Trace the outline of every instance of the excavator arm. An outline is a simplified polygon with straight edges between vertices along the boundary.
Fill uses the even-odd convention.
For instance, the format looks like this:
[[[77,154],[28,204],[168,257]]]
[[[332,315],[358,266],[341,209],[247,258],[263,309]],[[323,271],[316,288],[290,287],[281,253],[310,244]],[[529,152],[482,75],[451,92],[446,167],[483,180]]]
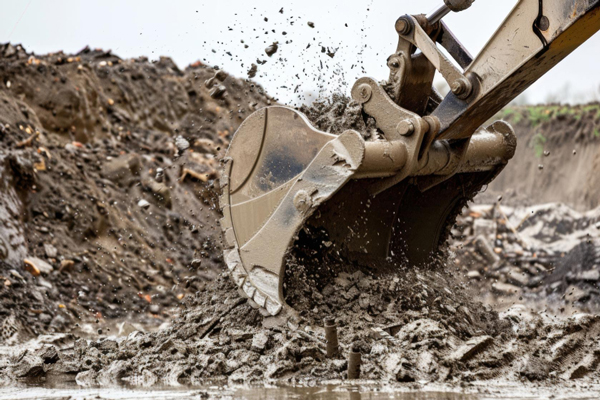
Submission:
[[[466,10],[475,0],[445,0],[445,4],[430,15],[402,16],[394,24],[399,38],[397,49],[387,60],[391,75],[384,85],[369,77],[358,79],[351,91],[352,98],[361,105],[364,117],[373,119],[379,133],[368,140],[352,129],[335,136],[315,129],[305,116],[293,109],[279,106],[262,108],[247,118],[235,134],[223,162],[220,205],[223,213],[224,257],[232,278],[242,293],[267,314],[276,315],[283,310],[293,313],[285,304],[283,285],[286,258],[291,249],[315,245],[307,237],[348,264],[373,265],[381,262],[418,264],[436,261],[458,212],[485,185],[495,178],[515,153],[516,139],[512,128],[504,121],[497,121],[486,127],[482,126],[503,107],[600,29],[600,0],[520,0],[482,51],[474,59],[441,19],[447,14]],[[432,86],[436,72],[445,79],[451,90],[443,99]]]
[[[464,70],[464,76],[471,82],[472,92],[461,92],[460,82],[449,81],[453,93],[446,97],[433,114],[440,119],[441,128],[438,137],[442,139],[457,139],[469,137],[480,126],[578,47],[600,29],[600,0],[520,0],[477,57]]]

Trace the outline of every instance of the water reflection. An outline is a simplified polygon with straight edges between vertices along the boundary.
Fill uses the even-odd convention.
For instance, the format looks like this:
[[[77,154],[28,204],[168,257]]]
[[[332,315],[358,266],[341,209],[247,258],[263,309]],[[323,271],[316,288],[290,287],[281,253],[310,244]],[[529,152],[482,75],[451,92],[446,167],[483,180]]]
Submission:
[[[392,389],[357,386],[329,386],[309,388],[291,387],[237,388],[220,387],[216,386],[203,388],[151,388],[143,389],[119,387],[105,388],[82,388],[75,385],[70,386],[64,384],[59,387],[24,387],[0,388],[0,400],[25,399],[55,400],[68,398],[73,399],[158,399],[162,400],[181,399],[208,399],[273,400],[319,399],[326,400],[468,400],[477,400],[480,396],[456,393],[432,392],[399,392]]]
[[[278,388],[248,389],[238,389],[233,397],[248,400],[274,400],[282,399],[286,400],[299,399],[334,400],[446,400],[474,400],[479,399],[479,396],[470,394],[435,392],[399,392],[392,389],[363,387],[355,386],[328,386],[324,387],[314,388],[282,387]]]

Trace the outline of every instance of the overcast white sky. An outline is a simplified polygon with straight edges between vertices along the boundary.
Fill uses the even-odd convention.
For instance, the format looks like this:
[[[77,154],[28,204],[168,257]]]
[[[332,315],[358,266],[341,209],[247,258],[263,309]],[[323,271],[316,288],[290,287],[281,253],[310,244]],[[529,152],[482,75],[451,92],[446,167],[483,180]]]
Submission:
[[[234,75],[244,76],[251,63],[267,59],[267,64],[259,65],[257,79],[271,95],[286,103],[296,103],[310,92],[342,90],[347,93],[353,82],[360,76],[367,75],[380,79],[387,78],[386,58],[395,50],[397,38],[393,24],[400,15],[431,12],[443,0],[373,0],[369,1],[333,0],[242,1],[140,0],[0,0],[0,42],[22,43],[28,50],[40,54],[56,51],[75,52],[87,45],[107,49],[124,58],[146,55],[153,60],[161,55],[172,57],[181,68],[197,60],[220,66]],[[579,102],[600,98],[600,34],[597,34],[526,92],[528,102],[544,102],[550,97]],[[513,0],[478,0],[467,12],[450,15],[444,20],[475,56],[517,1]],[[279,42],[279,51],[270,58],[265,55],[264,48],[275,41]],[[338,49],[333,59],[321,52],[321,46]],[[314,29],[307,25],[308,20],[315,23]]]

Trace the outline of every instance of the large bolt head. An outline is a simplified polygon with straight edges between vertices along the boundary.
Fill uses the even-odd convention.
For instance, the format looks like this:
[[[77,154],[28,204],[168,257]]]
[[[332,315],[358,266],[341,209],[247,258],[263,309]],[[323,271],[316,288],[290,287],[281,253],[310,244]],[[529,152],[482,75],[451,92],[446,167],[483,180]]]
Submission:
[[[405,17],[400,17],[396,22],[395,27],[398,33],[402,35],[406,35],[410,33],[412,28],[411,25],[410,21]]]
[[[362,84],[358,87],[358,91],[359,101],[364,103],[368,101],[371,97],[372,93],[372,89],[370,85],[365,83],[363,84]]]
[[[545,31],[549,29],[550,23],[550,22],[547,16],[543,15],[539,20],[538,26],[541,31]]]
[[[310,209],[312,205],[312,201],[311,197],[307,191],[303,190],[299,190],[295,195],[293,201],[293,203],[297,210],[303,213],[309,210]]]
[[[461,84],[457,81],[453,83],[451,87],[452,92],[456,95],[460,95],[462,92],[463,88]]]
[[[451,91],[458,97],[463,99],[469,96],[471,92],[472,88],[472,86],[470,82],[465,78],[460,78],[453,82],[451,86]]]
[[[413,122],[409,120],[404,120],[399,122],[396,128],[397,131],[400,135],[405,136],[409,136],[413,134],[415,128]]]
[[[388,67],[391,69],[397,69],[400,67],[400,63],[398,59],[394,57],[388,60]]]

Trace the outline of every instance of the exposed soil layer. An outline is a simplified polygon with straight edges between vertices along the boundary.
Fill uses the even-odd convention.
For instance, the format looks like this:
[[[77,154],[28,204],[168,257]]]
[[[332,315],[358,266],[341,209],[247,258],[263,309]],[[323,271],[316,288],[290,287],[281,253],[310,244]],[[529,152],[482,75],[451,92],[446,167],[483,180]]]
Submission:
[[[514,157],[504,170],[489,186],[491,191],[497,193],[508,192],[505,200],[516,199],[518,205],[531,205],[552,202],[562,202],[579,211],[586,211],[600,206],[600,104],[589,104],[577,106],[544,105],[540,106],[508,107],[496,117],[506,119],[515,129],[518,141],[517,151]]]
[[[81,321],[136,315],[147,322],[156,323],[169,317],[169,311],[185,295],[202,289],[221,269],[220,238],[215,190],[218,166],[216,155],[248,113],[269,101],[260,87],[198,63],[182,71],[167,57],[151,63],[146,58],[123,60],[109,52],[86,49],[75,55],[59,53],[39,57],[29,54],[21,47],[8,44],[0,46],[0,273],[0,320],[5,322],[5,339],[18,330],[21,334],[61,331]]]
[[[346,378],[350,350],[362,353],[361,378],[387,382],[446,382],[456,384],[475,380],[530,381],[585,386],[600,379],[600,318],[586,313],[558,318],[547,312],[533,312],[518,304],[499,313],[473,296],[473,288],[494,293],[499,284],[512,285],[525,274],[530,274],[536,285],[521,284],[524,301],[535,295],[562,304],[574,278],[589,298],[576,306],[597,303],[590,265],[597,261],[597,212],[583,215],[559,207],[539,208],[513,232],[510,227],[531,210],[474,206],[465,212],[454,229],[456,259],[447,259],[444,268],[417,268],[389,263],[376,276],[367,269],[323,259],[322,253],[297,252],[288,259],[285,286],[286,300],[299,314],[294,320],[264,316],[239,295],[222,265],[217,205],[218,154],[245,116],[270,102],[259,87],[200,64],[181,71],[167,58],[152,64],[145,59],[123,60],[109,53],[86,49],[76,55],[55,54],[36,58],[17,46],[0,46],[0,128],[0,222],[6,227],[0,235],[2,340],[13,344],[33,334],[52,331],[66,333],[42,336],[15,347],[0,346],[0,382],[5,384],[52,375],[71,376],[79,385],[209,383],[310,382]],[[318,128],[336,133],[352,127],[367,137],[375,133],[369,121],[363,122],[359,107],[341,96],[303,109]],[[129,324],[117,334],[103,330],[83,335],[85,322],[123,319],[158,324],[170,317],[171,325],[155,332],[141,332]],[[323,322],[332,317],[338,326],[339,354],[327,358]],[[554,272],[542,262],[551,254],[568,262],[554,262]]]

